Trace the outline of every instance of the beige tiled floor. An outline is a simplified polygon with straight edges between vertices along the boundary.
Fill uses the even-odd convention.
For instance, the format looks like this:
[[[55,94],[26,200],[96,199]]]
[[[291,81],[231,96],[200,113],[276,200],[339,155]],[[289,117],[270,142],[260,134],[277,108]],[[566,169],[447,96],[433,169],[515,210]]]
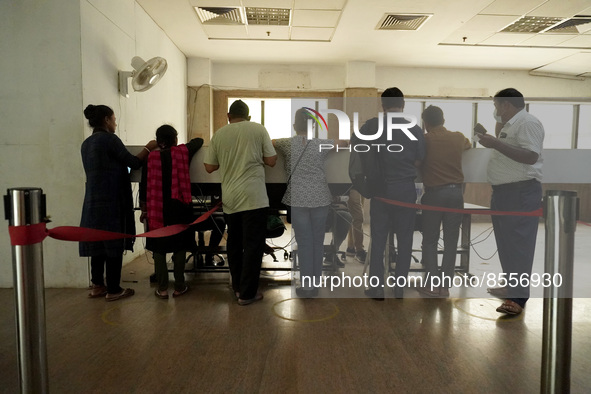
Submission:
[[[264,271],[262,284],[265,300],[246,307],[238,306],[228,287],[228,273],[186,274],[193,290],[179,299],[158,300],[148,279],[153,267],[144,256],[123,267],[124,284],[136,289],[136,296],[110,304],[101,299],[88,299],[84,289],[47,289],[46,294],[47,340],[50,391],[56,393],[127,393],[278,392],[327,393],[331,392],[428,393],[535,393],[540,392],[543,327],[543,300],[537,297],[530,300],[524,313],[516,318],[506,318],[495,312],[498,300],[475,294],[473,288],[453,289],[451,299],[428,299],[413,297],[414,290],[407,290],[409,298],[379,302],[365,298],[293,299],[285,271]],[[590,299],[576,298],[573,302],[571,393],[586,393],[591,387],[591,303]],[[0,371],[0,393],[18,393],[14,292],[3,288],[0,292]],[[496,251],[493,236],[475,245],[471,257],[470,272],[499,272],[498,258],[492,254]],[[579,225],[576,232],[575,273],[586,278],[591,235],[591,227]],[[543,265],[544,226],[537,237],[536,270]],[[344,271],[353,275],[362,272],[362,265],[349,258]],[[472,234],[486,233],[489,223],[474,223]],[[290,263],[278,255],[281,265],[288,267]]]

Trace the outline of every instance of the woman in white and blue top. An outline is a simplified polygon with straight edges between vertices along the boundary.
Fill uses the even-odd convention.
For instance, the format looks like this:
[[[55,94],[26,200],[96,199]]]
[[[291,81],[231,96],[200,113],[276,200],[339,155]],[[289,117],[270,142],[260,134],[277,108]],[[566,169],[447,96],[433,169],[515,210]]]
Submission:
[[[332,196],[327,183],[324,166],[328,153],[327,149],[320,149],[320,144],[329,144],[334,146],[334,140],[307,139],[307,123],[309,116],[306,109],[302,108],[296,111],[294,125],[295,135],[290,138],[273,140],[273,144],[278,152],[283,155],[285,162],[285,168],[288,179],[287,189],[282,201],[286,205],[291,206],[291,219],[297,245],[298,245],[297,258],[300,268],[300,278],[301,286],[296,289],[298,297],[314,297],[318,295],[318,289],[321,279],[324,250],[324,240],[326,220],[329,212]]]

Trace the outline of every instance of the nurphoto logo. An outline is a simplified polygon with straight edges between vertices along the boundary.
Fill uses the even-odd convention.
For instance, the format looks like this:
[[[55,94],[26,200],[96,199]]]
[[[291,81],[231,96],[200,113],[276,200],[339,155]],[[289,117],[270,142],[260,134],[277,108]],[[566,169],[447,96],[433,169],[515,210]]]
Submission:
[[[394,130],[401,130],[408,139],[412,141],[418,140],[409,129],[417,125],[417,120],[414,115],[397,112],[378,112],[377,130],[371,134],[361,134],[359,127],[359,112],[353,112],[353,133],[360,141],[375,141],[381,138],[385,128],[386,134],[386,140],[391,141]],[[327,109],[318,111],[305,107],[310,117],[307,124],[307,135],[308,139],[314,138],[314,121],[321,129],[328,130],[328,126],[326,118],[330,114],[336,115],[338,121],[339,135],[339,140],[350,140],[351,121],[349,117],[345,112],[334,109]],[[330,144],[320,144],[320,152],[324,149],[331,150],[331,149],[361,152],[367,152],[374,149],[379,152],[382,148],[390,152],[400,152],[405,148],[400,144],[385,144],[381,143],[365,144],[357,144],[341,147]]]

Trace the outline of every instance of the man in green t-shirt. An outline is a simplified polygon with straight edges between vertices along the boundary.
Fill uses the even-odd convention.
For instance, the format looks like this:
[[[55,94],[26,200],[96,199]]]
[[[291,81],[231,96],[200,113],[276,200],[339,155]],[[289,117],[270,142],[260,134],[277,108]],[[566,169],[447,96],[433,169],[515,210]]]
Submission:
[[[277,156],[267,131],[261,124],[250,122],[249,108],[243,101],[238,100],[231,104],[228,116],[229,124],[219,129],[211,139],[204,163],[206,171],[210,173],[219,169],[221,174],[222,199],[225,218],[228,228],[227,253],[233,288],[240,305],[247,305],[262,299],[263,295],[258,290],[259,278],[265,242],[267,211],[269,204],[266,190],[264,165],[275,166]]]

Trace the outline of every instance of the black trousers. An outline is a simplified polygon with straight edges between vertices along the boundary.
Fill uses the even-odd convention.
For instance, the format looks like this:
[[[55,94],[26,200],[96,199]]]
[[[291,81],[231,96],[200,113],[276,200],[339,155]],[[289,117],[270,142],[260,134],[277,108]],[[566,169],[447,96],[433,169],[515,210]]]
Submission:
[[[253,299],[258,291],[260,271],[262,263],[265,242],[267,215],[267,208],[262,208],[223,215],[226,221],[228,233],[227,244],[227,254],[229,267],[232,279],[233,290],[239,293],[241,299]]]
[[[493,215],[492,220],[499,258],[502,267],[508,281],[508,298],[523,307],[529,299],[530,293],[529,281],[519,281],[523,277],[529,279],[532,272],[539,218],[526,216],[497,216]],[[541,207],[542,188],[540,183],[534,180],[512,183],[493,187],[491,210],[526,212],[533,211]]]
[[[91,282],[96,285],[103,286],[104,284],[104,275],[106,271],[106,280],[107,290],[109,294],[115,294],[119,293],[123,290],[120,286],[122,263],[123,256],[119,255],[115,257],[104,255],[100,255],[96,256],[91,256]]]

